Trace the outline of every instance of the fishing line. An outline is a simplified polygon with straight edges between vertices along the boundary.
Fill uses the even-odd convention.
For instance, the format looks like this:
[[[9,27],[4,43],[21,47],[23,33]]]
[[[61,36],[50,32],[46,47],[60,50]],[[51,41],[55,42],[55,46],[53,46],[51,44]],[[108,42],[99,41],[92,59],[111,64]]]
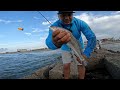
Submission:
[[[50,24],[52,25],[50,21],[46,18],[45,17],[40,11],[36,11],[43,16],[49,23]]]

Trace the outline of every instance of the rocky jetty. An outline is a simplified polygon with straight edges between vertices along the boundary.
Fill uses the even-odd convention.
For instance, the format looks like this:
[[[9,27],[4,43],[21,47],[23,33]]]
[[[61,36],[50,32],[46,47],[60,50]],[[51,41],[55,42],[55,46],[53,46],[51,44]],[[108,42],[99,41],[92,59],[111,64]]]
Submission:
[[[88,64],[86,67],[86,74],[85,79],[120,79],[120,52],[115,52],[104,49],[99,49],[101,50],[97,50],[92,53]],[[61,59],[61,57],[59,57],[59,61],[58,62],[51,65],[49,65],[38,70],[31,75],[27,76],[21,79],[64,79],[63,70],[63,65]],[[73,61],[71,65],[70,79],[78,79],[78,76],[77,67]]]

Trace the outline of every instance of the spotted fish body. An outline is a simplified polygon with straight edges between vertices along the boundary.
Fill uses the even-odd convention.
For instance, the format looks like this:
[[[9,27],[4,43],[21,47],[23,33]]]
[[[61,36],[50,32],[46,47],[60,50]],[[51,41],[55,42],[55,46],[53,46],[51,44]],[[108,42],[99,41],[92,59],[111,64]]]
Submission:
[[[81,64],[80,62],[82,61],[83,62],[82,65],[83,63],[86,67],[87,63],[87,62],[82,55],[82,50],[81,46],[79,42],[72,34],[69,30],[59,27],[52,26],[49,28],[53,31],[60,30],[64,30],[70,33],[71,35],[71,39],[66,45],[70,48],[71,48],[75,56],[79,58],[80,61],[77,60],[79,59],[75,59]]]

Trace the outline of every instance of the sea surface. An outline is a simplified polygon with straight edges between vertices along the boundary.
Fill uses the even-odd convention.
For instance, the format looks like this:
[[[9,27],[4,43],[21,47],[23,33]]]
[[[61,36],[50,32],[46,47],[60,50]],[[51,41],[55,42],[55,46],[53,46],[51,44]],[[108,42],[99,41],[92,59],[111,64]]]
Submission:
[[[59,60],[55,59],[61,55],[59,50],[54,50],[50,51],[38,51],[26,52],[22,53],[6,54],[0,54],[0,79],[18,79],[31,74],[42,67],[44,67],[44,66],[52,64],[58,61]]]
[[[115,43],[111,44],[107,44],[103,45],[105,44],[101,45],[102,48],[108,49],[106,50],[118,51],[120,52],[120,43]]]
[[[50,51],[37,51],[27,52],[21,53],[5,54],[0,54],[0,79],[17,79],[27,76],[27,75],[31,75],[33,73],[37,70],[47,65],[53,64],[54,63],[60,60],[57,57],[61,56],[61,51],[59,50],[52,50]],[[120,43],[113,43],[115,44],[110,44],[102,45],[102,48],[107,48],[105,49],[116,51],[120,51]]]

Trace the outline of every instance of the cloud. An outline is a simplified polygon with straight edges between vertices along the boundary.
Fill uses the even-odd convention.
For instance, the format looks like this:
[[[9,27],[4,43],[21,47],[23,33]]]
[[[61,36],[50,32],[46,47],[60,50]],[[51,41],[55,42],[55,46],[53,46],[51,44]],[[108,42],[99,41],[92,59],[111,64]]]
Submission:
[[[10,20],[6,20],[0,19],[0,23],[6,23],[4,24],[13,23],[22,22],[24,20],[18,20],[14,21]]]
[[[84,22],[88,23],[91,28],[95,33],[97,37],[101,38],[112,37],[119,38],[120,36],[119,32],[120,34],[120,14],[116,13],[117,14],[113,14],[101,16],[94,15],[90,13],[89,14],[87,13],[83,13],[80,15],[74,16],[80,19],[86,21]]]
[[[117,12],[113,12],[112,14],[120,14],[120,11],[115,11]]]
[[[42,29],[36,28],[32,28],[32,32],[35,33],[45,33],[49,31],[49,29]]]
[[[32,28],[32,32],[36,33],[34,32],[39,32],[42,31],[38,28]]]
[[[29,33],[23,33],[27,35],[27,36],[31,36],[33,34]]]
[[[41,19],[37,17],[33,17],[33,18],[39,20],[37,19]]]
[[[42,32],[46,31],[46,29],[42,29],[36,28],[32,28],[32,32],[36,33],[37,32]]]
[[[42,25],[48,25],[52,22],[48,23],[50,22],[42,22]]]
[[[47,34],[44,34],[43,37],[40,37],[40,41],[45,41],[46,37],[47,39]]]
[[[52,20],[51,19],[48,23],[48,21],[44,22],[42,22],[42,25],[50,25],[51,22],[51,24],[57,20],[57,18],[51,18]],[[50,23],[49,24],[49,22],[50,22]]]
[[[83,13],[80,15],[76,15],[75,17],[85,21],[85,22],[89,24],[93,22],[93,18],[95,18],[91,15],[89,14],[91,13]]]

